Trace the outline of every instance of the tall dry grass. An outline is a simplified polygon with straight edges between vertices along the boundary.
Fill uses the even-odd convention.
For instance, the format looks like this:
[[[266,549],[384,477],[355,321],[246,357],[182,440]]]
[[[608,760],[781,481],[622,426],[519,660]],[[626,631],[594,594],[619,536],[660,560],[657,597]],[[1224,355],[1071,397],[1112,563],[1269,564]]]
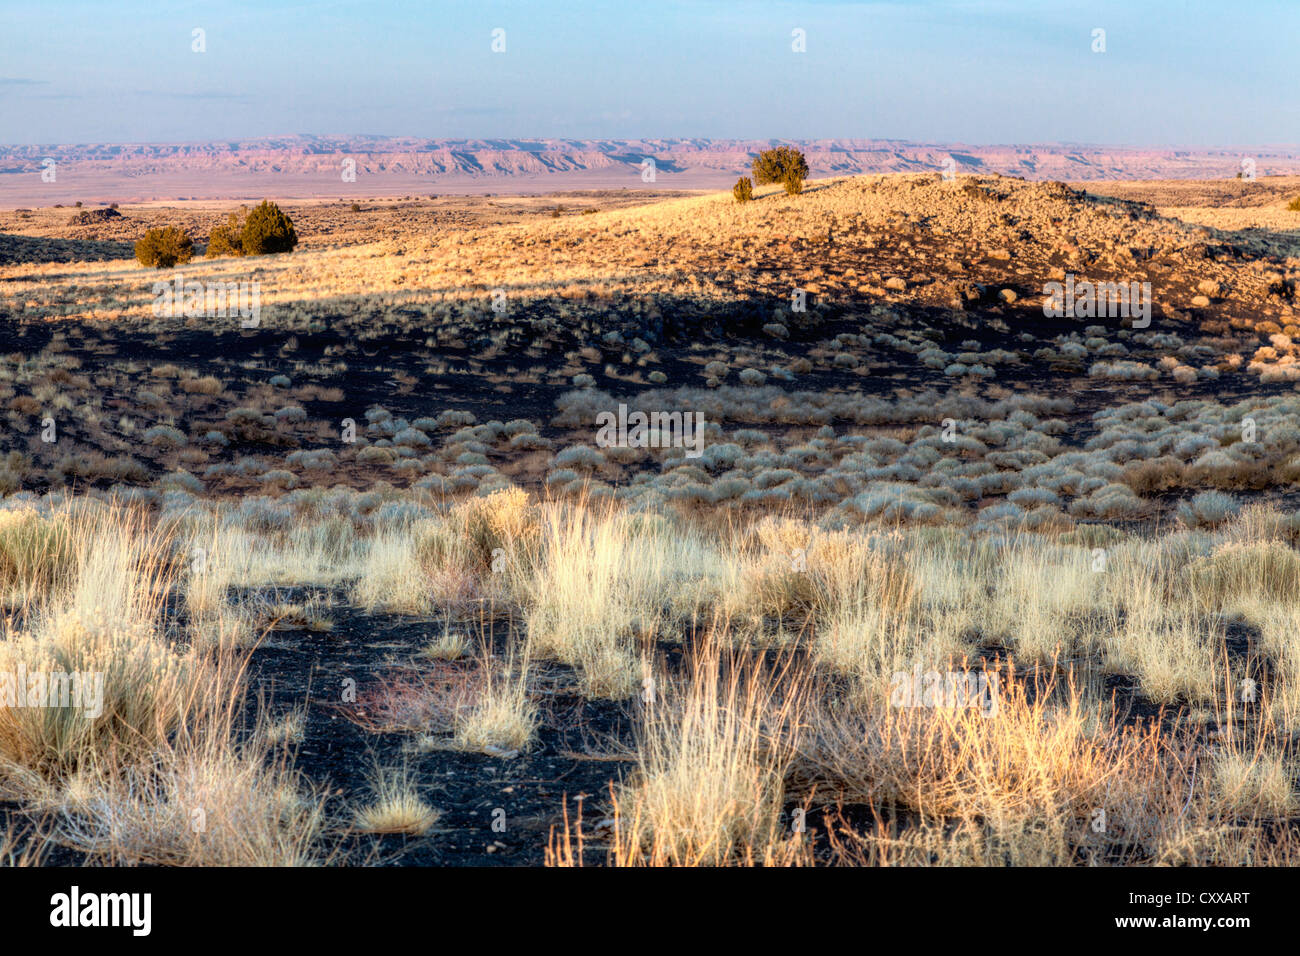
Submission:
[[[609,804],[610,836],[608,862],[617,866],[692,866],[792,864],[809,861],[806,839],[783,824],[782,811],[786,801],[785,776],[797,749],[804,685],[788,659],[773,666],[758,658],[724,650],[725,640],[714,640],[693,659],[682,676],[662,675],[647,686],[636,727],[635,770],[629,778],[612,787]],[[569,831],[552,842],[547,859],[552,865],[581,864],[580,833]]]
[[[540,556],[532,574],[521,584],[528,637],[536,657],[552,657],[575,668],[587,696],[621,699],[632,695],[641,682],[641,650],[654,638],[671,636],[671,626],[682,618],[683,606],[671,600],[678,585],[698,589],[698,581],[709,574],[711,555],[700,546],[697,535],[662,523],[645,521],[603,505],[551,505],[542,513]],[[697,610],[694,600],[687,611]]]
[[[91,710],[81,701],[48,701],[44,707],[0,707],[0,774],[6,791],[50,816],[54,838],[112,864],[292,865],[310,860],[320,827],[320,802],[283,761],[267,760],[271,746],[261,731],[245,734],[241,724],[246,657],[171,643],[165,631],[169,602],[182,588],[172,529],[135,510],[91,508],[71,519],[73,556],[67,579],[0,644],[0,672],[91,674],[102,697]]]
[[[555,834],[547,861],[575,865],[594,850],[614,865],[800,865],[820,861],[898,865],[1286,862],[1295,858],[1288,822],[1298,813],[1291,736],[1300,716],[1300,563],[1286,522],[1255,508],[1216,531],[1108,539],[1101,562],[1087,535],[982,536],[960,529],[828,528],[786,517],[733,525],[588,502],[538,503],[512,491],[459,503],[433,518],[381,526],[367,535],[306,522],[280,532],[253,531],[207,516],[161,524],[142,513],[86,503],[58,512],[0,512],[0,578],[13,610],[0,643],[0,671],[85,671],[104,675],[103,714],[92,718],[73,707],[0,709],[0,780],[66,843],[110,863],[301,865],[327,860],[322,796],[292,769],[291,750],[270,726],[242,726],[251,616],[242,587],[297,582],[345,585],[361,607],[454,619],[510,618],[507,661],[482,651],[472,697],[454,711],[440,746],[504,757],[531,747],[541,721],[529,675],[539,659],[570,665],[584,696],[628,701],[637,727],[628,772],[613,784],[598,829]],[[890,692],[898,673],[982,670],[996,676],[996,711],[948,705],[901,706]],[[1122,701],[1099,692],[1101,674],[1135,677],[1140,701],[1167,707],[1158,720],[1130,718]],[[1227,652],[1230,627],[1257,634],[1251,660]],[[681,670],[655,660],[658,644],[681,641],[687,653]],[[807,806],[820,832],[791,832],[788,809]],[[858,812],[820,823],[819,810],[842,804]],[[457,657],[467,642],[448,639],[432,652]],[[1244,676],[1259,681],[1257,700],[1240,696]]]

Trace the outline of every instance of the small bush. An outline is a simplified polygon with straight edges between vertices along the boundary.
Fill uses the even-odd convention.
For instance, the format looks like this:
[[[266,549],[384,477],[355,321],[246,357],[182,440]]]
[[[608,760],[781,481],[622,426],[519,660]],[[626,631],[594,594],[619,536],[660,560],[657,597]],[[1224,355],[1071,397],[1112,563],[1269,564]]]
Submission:
[[[733,195],[737,202],[742,203],[753,200],[753,181],[748,177],[740,177],[733,188]]]
[[[232,212],[229,216],[226,223],[219,225],[212,230],[209,237],[205,254],[205,258],[215,258],[221,256],[242,256],[244,252],[241,239],[242,227],[237,214]]]
[[[185,446],[187,442],[186,435],[178,429],[167,425],[158,425],[150,428],[144,432],[143,439],[147,444],[164,448],[177,448]]]
[[[809,170],[805,157],[799,150],[789,147],[779,147],[763,151],[751,162],[754,185],[763,185],[773,183],[785,183],[788,176],[795,174],[800,181],[807,178]]]
[[[1232,496],[1219,491],[1203,491],[1194,497],[1190,503],[1185,502],[1178,507],[1179,517],[1188,525],[1192,527],[1207,526],[1212,527],[1238,515],[1241,509],[1240,503]]]
[[[134,248],[136,258],[143,266],[158,268],[173,268],[176,264],[189,262],[193,255],[193,243],[189,236],[180,227],[170,226],[163,229],[149,229],[144,237],[136,242]]]
[[[1286,207],[1290,211],[1300,212],[1300,196],[1298,196]]]
[[[248,214],[241,233],[241,241],[245,255],[259,255],[291,252],[299,241],[290,218],[283,213],[276,204],[265,200]]]
[[[785,176],[781,182],[787,194],[792,195],[800,194],[803,190],[804,176],[799,174],[796,170],[792,169],[787,171]]]
[[[289,252],[296,246],[298,239],[291,220],[273,203],[265,201],[251,211],[242,206],[239,213],[231,212],[225,223],[215,226],[209,237],[205,257],[257,255]],[[359,204],[352,204],[353,212],[361,211]]]

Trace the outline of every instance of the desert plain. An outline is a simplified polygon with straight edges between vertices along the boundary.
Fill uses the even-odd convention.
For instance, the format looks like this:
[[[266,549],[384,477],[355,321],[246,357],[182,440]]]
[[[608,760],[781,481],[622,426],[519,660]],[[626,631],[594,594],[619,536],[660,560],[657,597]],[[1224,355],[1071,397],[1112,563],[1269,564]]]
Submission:
[[[207,235],[239,202],[219,199],[46,205],[0,211],[0,525],[1,673],[103,674],[99,712],[12,704],[0,711],[4,852],[10,862],[130,865],[1248,865],[1296,863],[1300,710],[1300,316],[1300,178],[1036,181],[998,174],[906,172],[812,178],[795,195],[768,184],[743,203],[716,189],[651,188],[276,199],[300,238],[287,255],[201,258]],[[143,268],[132,244],[161,226],[183,226],[200,254],[168,271]],[[654,424],[608,436],[609,417]]]

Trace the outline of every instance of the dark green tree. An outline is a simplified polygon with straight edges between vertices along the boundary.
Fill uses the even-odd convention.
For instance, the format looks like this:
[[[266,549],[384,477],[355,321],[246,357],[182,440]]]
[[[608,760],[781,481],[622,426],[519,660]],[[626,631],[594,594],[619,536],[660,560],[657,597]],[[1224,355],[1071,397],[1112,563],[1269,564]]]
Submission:
[[[297,245],[298,239],[291,220],[273,203],[265,200],[250,212],[244,222],[240,239],[245,255],[259,255],[290,252]]]

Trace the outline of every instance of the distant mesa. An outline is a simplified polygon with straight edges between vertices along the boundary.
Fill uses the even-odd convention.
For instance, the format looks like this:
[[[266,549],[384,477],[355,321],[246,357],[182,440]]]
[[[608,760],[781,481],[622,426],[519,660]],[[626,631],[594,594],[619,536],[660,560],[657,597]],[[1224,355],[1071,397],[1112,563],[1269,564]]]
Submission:
[[[868,174],[937,172],[1012,175],[1034,180],[1229,179],[1238,176],[1244,157],[1255,163],[1260,178],[1300,174],[1300,148],[1289,146],[1183,149],[1103,145],[1057,144],[982,145],[873,139],[763,140],[656,138],[620,140],[490,139],[336,136],[332,137],[281,137],[204,143],[0,145],[0,210],[77,199],[93,201],[110,197],[122,201],[146,188],[145,197],[167,201],[185,197],[198,201],[249,199],[272,194],[281,198],[356,198],[431,191],[447,194],[546,192],[579,189],[730,189],[762,150],[781,145],[796,147],[806,156],[810,179]],[[39,177],[46,160],[58,162],[59,185],[48,184]],[[58,192],[75,181],[74,195]]]

